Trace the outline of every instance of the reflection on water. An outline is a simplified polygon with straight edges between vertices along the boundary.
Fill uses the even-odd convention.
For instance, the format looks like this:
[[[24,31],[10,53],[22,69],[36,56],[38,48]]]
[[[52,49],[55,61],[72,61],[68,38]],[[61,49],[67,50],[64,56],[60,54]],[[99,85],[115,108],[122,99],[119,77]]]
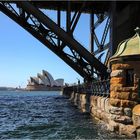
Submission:
[[[97,125],[95,121],[87,114],[80,113],[78,109],[77,109],[70,103],[68,99],[58,93],[60,92],[15,92],[9,91],[11,92],[3,91],[5,92],[0,91],[0,138],[3,139],[108,139],[115,138],[119,137],[112,133],[108,133],[101,125]]]

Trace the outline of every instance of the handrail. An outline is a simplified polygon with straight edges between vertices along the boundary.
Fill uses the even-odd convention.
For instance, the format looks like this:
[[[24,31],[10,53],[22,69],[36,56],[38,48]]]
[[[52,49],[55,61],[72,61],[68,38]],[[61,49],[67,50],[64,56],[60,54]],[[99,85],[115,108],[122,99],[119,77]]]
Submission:
[[[110,93],[110,79],[106,79],[108,80],[101,80],[95,81],[89,84],[87,83],[80,84],[71,86],[68,87],[70,88],[75,92],[80,94],[81,93],[91,94],[92,95],[105,97],[109,97]]]

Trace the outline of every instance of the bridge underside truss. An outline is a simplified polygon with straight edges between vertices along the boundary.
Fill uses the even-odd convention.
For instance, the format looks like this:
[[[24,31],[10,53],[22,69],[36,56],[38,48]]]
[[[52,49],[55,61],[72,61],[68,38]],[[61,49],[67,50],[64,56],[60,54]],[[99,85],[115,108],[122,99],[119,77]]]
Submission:
[[[110,44],[108,36],[110,28],[110,19],[108,15],[108,13],[101,13],[95,14],[95,13],[91,11],[90,18],[90,35],[91,41],[90,45],[91,47],[90,51],[85,48],[74,38],[73,33],[80,18],[82,11],[84,10],[85,2],[84,2],[79,10],[74,12],[72,17],[71,13],[70,2],[68,2],[68,4],[66,14],[66,29],[61,28],[61,12],[59,8],[58,7],[57,14],[57,23],[56,23],[52,20],[44,13],[42,9],[38,9],[35,5],[31,3],[26,1],[27,2],[13,2],[15,3],[7,2],[0,2],[0,11],[1,11],[21,26],[47,47],[64,61],[84,78],[88,81],[89,81],[94,78],[95,75],[100,77],[103,78],[107,78],[108,74],[107,73],[107,64],[109,56],[110,56],[109,49]],[[104,27],[103,31],[103,35],[97,35],[96,31],[104,21]],[[104,62],[100,62],[102,61],[101,57],[104,57]],[[100,36],[100,42],[99,40],[99,36]],[[96,19],[95,21],[95,17],[96,15]],[[107,39],[108,37],[108,41],[106,41]]]

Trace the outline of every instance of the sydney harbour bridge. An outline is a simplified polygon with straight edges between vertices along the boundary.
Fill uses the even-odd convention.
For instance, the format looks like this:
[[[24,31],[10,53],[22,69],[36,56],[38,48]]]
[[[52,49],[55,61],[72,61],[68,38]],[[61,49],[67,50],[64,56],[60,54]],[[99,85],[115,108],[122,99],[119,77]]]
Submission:
[[[134,34],[134,29],[138,26],[140,26],[139,11],[140,13],[140,3],[135,1],[98,1],[91,1],[31,1],[0,1],[0,11],[10,18],[26,30],[58,56],[86,80],[90,81],[96,77],[103,79],[108,78],[109,74],[108,70],[109,68],[109,59],[115,52],[118,44],[123,40],[130,37]],[[90,34],[88,38],[90,39],[90,49],[88,49],[76,40],[74,36],[74,32],[78,24],[79,19],[83,13],[89,14],[90,20],[90,25],[85,25],[85,31],[88,27],[90,30]],[[56,23],[43,11],[47,9],[57,11],[56,18]],[[64,19],[66,23],[66,28],[62,28],[61,24]],[[66,12],[66,18],[62,19],[62,11]],[[98,34],[97,31],[98,28],[102,28],[102,33]],[[103,24],[105,26],[100,26]]]

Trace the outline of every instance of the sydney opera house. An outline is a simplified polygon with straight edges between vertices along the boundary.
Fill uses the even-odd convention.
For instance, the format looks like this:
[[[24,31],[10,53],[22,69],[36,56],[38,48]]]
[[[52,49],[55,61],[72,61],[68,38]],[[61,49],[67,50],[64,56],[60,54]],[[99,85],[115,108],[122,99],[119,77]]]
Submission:
[[[39,73],[38,72],[37,77],[30,77],[30,80],[29,78],[28,83],[26,89],[29,90],[49,90],[47,91],[51,90],[55,90],[53,91],[57,90],[61,90],[61,87],[62,89],[64,83],[64,79],[58,79],[54,80],[54,79],[50,73],[44,70],[42,70],[42,74]]]

